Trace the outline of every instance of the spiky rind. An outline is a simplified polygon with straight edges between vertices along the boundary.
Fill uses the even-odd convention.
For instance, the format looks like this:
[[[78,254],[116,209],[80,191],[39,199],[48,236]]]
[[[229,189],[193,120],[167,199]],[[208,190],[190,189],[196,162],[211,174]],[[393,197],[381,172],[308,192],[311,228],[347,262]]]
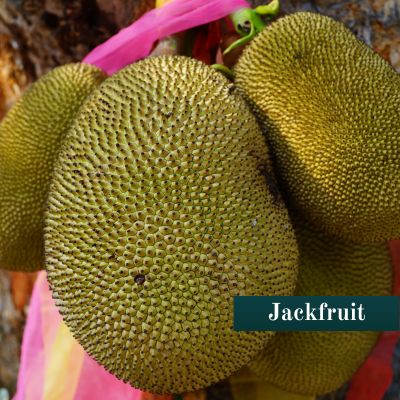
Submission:
[[[222,75],[201,63],[184,57],[158,57],[144,60],[126,68],[105,81],[84,106],[61,153],[51,188],[46,231],[46,265],[54,298],[73,334],[90,354],[109,371],[133,386],[156,393],[179,393],[205,387],[226,377],[249,361],[273,333],[239,333],[232,330],[234,295],[293,294],[297,269],[297,245],[285,208],[279,197],[269,191],[266,179],[270,182],[268,151],[260,129],[246,104]]]
[[[387,62],[358,39],[342,24],[322,15],[302,12],[287,16],[271,24],[246,48],[235,69],[236,84],[248,99],[265,125],[267,135],[275,161],[277,174],[290,206],[316,227],[340,238],[362,243],[383,242],[400,236],[400,137],[399,133],[400,117],[400,77]]]
[[[290,392],[313,395],[327,393],[340,387],[352,376],[366,358],[373,347],[378,337],[378,332],[357,331],[359,332],[286,332],[278,333],[274,336],[260,355],[250,364],[250,368],[261,377],[281,388]],[[295,295],[304,296],[385,296],[391,295],[392,283],[392,269],[389,251],[387,244],[365,245],[336,241],[311,229],[304,223],[298,221],[295,226],[300,255],[298,284]]]
[[[77,63],[62,66],[54,69],[32,85],[23,96],[10,110],[0,125],[0,268],[13,270],[32,271],[44,268],[43,221],[49,184],[55,159],[60,145],[78,110],[84,100],[105,77],[103,73],[93,66]]]

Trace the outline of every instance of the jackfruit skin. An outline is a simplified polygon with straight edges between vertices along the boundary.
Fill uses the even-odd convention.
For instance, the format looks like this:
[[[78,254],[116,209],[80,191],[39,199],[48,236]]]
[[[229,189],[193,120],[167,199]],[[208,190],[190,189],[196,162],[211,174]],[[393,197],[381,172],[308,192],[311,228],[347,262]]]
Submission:
[[[262,378],[286,391],[307,395],[325,394],[338,388],[351,378],[368,356],[378,338],[379,332],[280,332],[275,335],[256,359],[250,363],[250,369]],[[392,292],[392,270],[390,253],[387,244],[367,245],[336,241],[311,229],[304,223],[297,221],[295,227],[299,249],[299,272],[296,296],[389,296]]]
[[[400,117],[400,77],[390,65],[371,49],[359,40],[342,24],[322,15],[300,12],[277,20],[260,33],[244,51],[235,68],[235,83],[250,102],[263,123],[274,159],[277,175],[290,207],[317,228],[337,237],[361,243],[383,242],[400,236],[400,137],[399,133]]]
[[[316,400],[315,395],[304,395],[286,391],[260,378],[246,367],[241,369],[238,373],[230,377],[230,384],[233,400],[269,400],[267,399],[276,400]]]
[[[75,337],[95,360],[116,376],[135,387],[154,393],[181,393],[206,387],[227,377],[250,361],[273,334],[269,332],[250,333],[233,331],[233,295],[293,295],[297,273],[297,244],[285,207],[275,192],[270,192],[269,161],[266,143],[251,111],[226,78],[200,62],[184,57],[156,57],[143,60],[122,70],[105,81],[84,105],[60,154],[50,192],[45,239],[48,277],[55,300],[66,323]]]
[[[101,71],[93,66],[75,63],[58,67],[45,75],[31,86],[10,110],[0,125],[0,268],[12,270],[31,271],[42,269],[44,262],[43,225],[48,189],[54,162],[63,139],[82,102],[105,77]]]

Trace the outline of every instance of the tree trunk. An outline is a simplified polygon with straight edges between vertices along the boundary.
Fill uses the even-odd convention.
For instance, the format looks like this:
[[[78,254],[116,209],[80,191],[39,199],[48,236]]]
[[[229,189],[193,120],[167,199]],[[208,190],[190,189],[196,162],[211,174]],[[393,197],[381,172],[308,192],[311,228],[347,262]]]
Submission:
[[[13,305],[10,295],[10,285],[7,273],[2,272],[0,275],[0,344],[0,388],[4,387],[13,392],[15,387],[18,368],[18,359],[24,319],[22,314],[16,311]]]

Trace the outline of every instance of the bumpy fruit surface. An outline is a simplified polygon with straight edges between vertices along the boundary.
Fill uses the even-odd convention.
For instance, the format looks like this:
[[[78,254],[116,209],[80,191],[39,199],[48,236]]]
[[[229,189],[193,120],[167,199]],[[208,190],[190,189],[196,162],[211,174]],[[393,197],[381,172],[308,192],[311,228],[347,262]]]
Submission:
[[[280,182],[291,207],[317,228],[337,237],[364,243],[380,242],[400,237],[400,77],[389,64],[353,35],[344,25],[322,15],[302,12],[285,17],[273,23],[257,36],[245,50],[235,69],[236,83],[251,103],[265,126]]]
[[[262,353],[250,364],[250,368],[261,377],[279,387],[290,392],[313,395],[326,393],[338,388],[352,376],[366,358],[377,340],[378,332],[286,332],[278,333],[271,339]],[[298,285],[296,291],[297,296],[387,296],[391,294],[392,282],[392,267],[388,246],[384,244],[368,245],[347,243],[333,240],[325,235],[308,228],[306,224],[298,222],[295,226],[300,253]]]
[[[50,180],[55,160],[60,146],[83,101],[104,78],[103,73],[95,67],[76,63],[58,67],[44,76],[30,87],[20,100],[12,107],[0,125],[0,268],[29,271],[37,270],[44,267],[43,223]]]
[[[160,57],[146,59],[122,70],[105,81],[84,105],[61,152],[51,189],[46,232],[46,266],[54,297],[67,325],[86,350],[109,371],[133,386],[157,393],[178,393],[205,387],[230,375],[255,356],[272,333],[240,333],[233,330],[233,295],[293,294],[297,272],[297,244],[287,213],[270,176],[268,152],[262,133],[248,107],[225,78],[202,63],[183,57]]]

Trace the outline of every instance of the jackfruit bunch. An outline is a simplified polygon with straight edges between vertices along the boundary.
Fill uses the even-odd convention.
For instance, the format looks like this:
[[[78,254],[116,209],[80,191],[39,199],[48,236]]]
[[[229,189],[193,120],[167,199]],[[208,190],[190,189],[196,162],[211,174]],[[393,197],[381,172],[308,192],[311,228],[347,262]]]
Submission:
[[[345,241],[356,236],[361,241],[381,241],[397,235],[398,190],[394,120],[397,95],[393,93],[398,78],[388,66],[335,21],[303,12],[280,20],[260,34],[248,48],[236,67],[236,87],[215,71],[197,61],[182,57],[149,58],[128,67],[102,82],[103,74],[93,67],[80,65],[61,67],[33,86],[0,127],[0,180],[5,188],[1,212],[5,213],[0,242],[5,249],[2,265],[36,268],[42,265],[44,225],[46,266],[53,295],[68,327],[89,354],[113,374],[138,388],[157,393],[178,393],[202,388],[227,377],[247,364],[263,378],[289,391],[314,394],[329,391],[347,380],[367,355],[376,340],[376,333],[296,333],[285,334],[233,332],[233,295],[293,295],[298,267],[296,238],[274,178],[265,138],[243,97],[243,92],[266,129],[278,173],[294,214],[302,214],[322,229],[345,239],[334,241],[297,223],[301,257],[297,295],[390,294],[391,281],[389,255],[384,245],[349,244]],[[375,77],[378,83],[356,78],[359,71]]]
[[[286,391],[308,395],[324,394],[338,388],[350,378],[368,356],[378,337],[378,332],[279,332],[269,341],[263,351],[249,364],[249,368],[261,378]],[[332,240],[329,236],[309,228],[304,222],[296,221],[294,225],[299,249],[299,274],[295,296],[390,296],[392,287],[392,268],[389,250],[387,244],[353,244],[346,241]]]
[[[337,237],[352,241],[366,243],[381,242],[400,237],[400,77],[390,65],[354,36],[344,25],[322,15],[300,12],[277,20],[260,33],[245,49],[235,68],[235,83],[251,104],[265,129],[274,159],[277,175],[290,207],[317,228]]]
[[[61,143],[82,102],[105,77],[101,71],[92,66],[77,63],[58,67],[37,81],[10,110],[0,125],[0,268],[15,270],[31,271],[40,269],[44,267],[43,223],[47,197],[54,161]]]
[[[229,376],[253,359],[272,336],[271,332],[248,333],[233,331],[233,295],[293,295],[297,273],[297,245],[287,212],[274,183],[265,139],[246,103],[223,76],[200,62],[184,57],[157,57],[144,60],[125,68],[103,82],[84,103],[68,134],[57,159],[49,194],[45,233],[46,266],[53,295],[68,327],[87,352],[114,375],[136,387],[155,393],[179,393],[202,388]]]

